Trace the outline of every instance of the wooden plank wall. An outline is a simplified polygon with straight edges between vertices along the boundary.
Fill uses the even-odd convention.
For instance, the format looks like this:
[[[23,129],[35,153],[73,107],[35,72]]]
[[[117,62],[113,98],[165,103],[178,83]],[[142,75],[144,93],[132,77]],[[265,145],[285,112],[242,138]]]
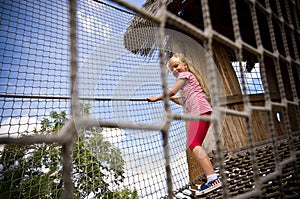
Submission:
[[[234,115],[226,115],[225,118],[220,139],[224,150],[232,150],[242,148],[249,146],[249,136],[252,136],[254,143],[258,143],[262,141],[270,140],[271,137],[270,132],[270,123],[274,126],[275,136],[281,136],[285,134],[285,130],[283,118],[283,114],[284,108],[273,106],[271,114],[272,124],[268,120],[268,116],[266,111],[252,111],[249,133],[247,130],[246,118]],[[226,97],[224,101],[226,108],[238,111],[244,111],[243,98],[238,80],[235,71],[231,65],[231,61],[229,55],[234,53],[230,49],[220,45],[214,45],[214,59],[219,71],[222,80],[224,84],[225,93]],[[189,168],[189,173],[191,182],[204,172],[203,171],[195,160],[191,152],[187,148],[187,156]],[[278,87],[275,83],[277,82],[274,68],[267,70],[269,77],[268,83],[272,85],[270,88],[271,90],[271,95],[276,101],[279,97],[278,91]],[[249,95],[250,102],[254,106],[264,106],[265,104],[263,94]],[[292,119],[292,129],[297,129],[296,121]],[[296,110],[289,108],[291,113]],[[278,114],[281,116],[279,122],[278,118]],[[274,65],[266,64],[271,67]],[[267,59],[267,63],[271,61]],[[207,75],[203,76],[207,78]]]
[[[271,116],[270,114],[273,123],[269,123],[267,112],[265,111],[252,111],[249,133],[247,130],[246,118],[239,116],[227,114],[224,119],[222,131],[220,138],[224,150],[232,150],[242,148],[249,146],[249,136],[252,136],[254,143],[258,143],[262,141],[270,140],[271,125],[273,125],[276,136],[280,136],[285,135],[285,130],[283,114],[284,114],[284,107],[272,106]],[[214,60],[219,73],[220,82],[223,82],[224,88],[220,89],[219,96],[223,104],[229,109],[240,111],[244,111],[243,98],[237,76],[231,64],[232,58],[230,55],[234,55],[233,51],[227,47],[214,43]],[[197,67],[207,85],[209,81],[208,69],[205,63],[204,55],[199,53],[199,49],[194,47],[189,41],[177,39],[178,40],[170,42],[172,51],[185,54]],[[271,97],[274,101],[280,101],[280,98],[278,86],[276,78],[276,73],[273,61],[266,56],[265,62],[267,74],[268,75],[267,79],[270,91]],[[186,151],[190,181],[197,179],[203,172],[203,170],[195,160],[192,153],[187,147]],[[265,106],[264,94],[256,94],[248,96],[252,106]],[[288,109],[290,117],[292,130],[299,130],[297,124],[297,120],[290,115],[295,115],[296,107],[289,107]],[[277,119],[279,115],[281,119]]]

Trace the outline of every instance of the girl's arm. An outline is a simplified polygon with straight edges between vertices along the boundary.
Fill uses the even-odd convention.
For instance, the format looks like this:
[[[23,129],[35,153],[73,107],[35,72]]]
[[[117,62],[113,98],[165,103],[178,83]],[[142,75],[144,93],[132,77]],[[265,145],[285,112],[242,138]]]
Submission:
[[[182,103],[180,99],[179,98],[171,97],[170,100],[179,105],[182,105]]]
[[[176,83],[170,91],[169,89],[168,95],[171,97],[173,96],[184,86],[186,79],[180,79],[176,81]],[[155,102],[161,100],[162,100],[163,96],[164,95],[160,95],[156,97],[152,96],[147,98],[147,101],[150,102]],[[178,100],[173,101],[173,99],[177,99],[175,98],[171,98],[171,100],[176,103],[178,103],[174,101],[176,101]]]

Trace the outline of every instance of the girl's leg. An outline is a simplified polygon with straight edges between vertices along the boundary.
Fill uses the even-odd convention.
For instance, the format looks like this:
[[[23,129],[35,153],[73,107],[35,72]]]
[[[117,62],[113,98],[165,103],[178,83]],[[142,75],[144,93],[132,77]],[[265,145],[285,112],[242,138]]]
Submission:
[[[209,128],[210,124],[210,122],[202,121],[191,121],[189,122],[188,133],[188,143],[189,147],[192,151],[198,163],[199,163],[203,170],[207,177],[208,176],[214,174],[213,178],[215,178],[215,174],[214,169],[210,160],[210,159],[205,151],[202,146],[202,144],[205,138]],[[205,115],[209,115],[212,113],[209,113]]]
[[[215,174],[212,164],[209,157],[208,156],[205,151],[201,146],[196,146],[192,151],[198,163],[199,163],[203,170],[206,175],[207,176],[213,174]]]
[[[205,151],[202,146],[202,144],[207,133],[208,129],[210,125],[210,122],[200,121],[190,121],[189,123],[188,136],[188,145],[189,147],[192,151],[198,163],[199,163],[207,177],[207,183],[204,183],[200,186],[198,195],[202,195],[212,191],[220,187],[221,187],[221,182],[218,178],[218,176],[214,171],[214,169],[210,160],[210,159]]]

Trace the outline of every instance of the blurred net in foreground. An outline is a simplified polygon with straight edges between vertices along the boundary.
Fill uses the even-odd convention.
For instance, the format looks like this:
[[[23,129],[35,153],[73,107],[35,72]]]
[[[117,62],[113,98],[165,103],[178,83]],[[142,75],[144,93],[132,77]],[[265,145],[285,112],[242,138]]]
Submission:
[[[156,198],[182,193],[204,179],[192,171],[199,170],[186,147],[186,118],[181,107],[171,103],[169,113],[165,111],[166,102],[149,103],[145,100],[148,96],[162,94],[162,85],[169,87],[176,81],[170,74],[162,75],[159,62],[165,57],[159,54],[159,40],[151,35],[155,23],[163,23],[163,17],[159,18],[156,14],[160,12],[159,1],[146,1],[144,8],[150,16],[139,10],[141,17],[99,1],[20,1],[0,1],[0,145],[0,193],[3,198]],[[222,82],[217,82],[211,68],[203,68],[204,78],[210,85],[215,114],[226,114],[222,127],[222,142],[218,144],[212,154],[216,156],[215,165],[224,181],[224,187],[210,196],[226,198],[234,196],[241,197],[299,197],[299,175],[299,42],[299,1],[228,1],[189,1],[165,1],[169,12],[165,13],[167,17],[166,30],[170,28],[190,36],[202,44],[216,63]],[[196,50],[166,35],[162,42],[168,50],[182,50],[191,55],[197,54]],[[145,31],[137,38],[128,30],[132,27]],[[225,93],[217,93],[218,84],[225,84]],[[166,121],[171,123],[167,130],[162,128]],[[219,9],[225,12],[226,16],[217,15]],[[197,56],[192,56],[195,62],[199,61]],[[244,177],[250,172],[250,178]]]

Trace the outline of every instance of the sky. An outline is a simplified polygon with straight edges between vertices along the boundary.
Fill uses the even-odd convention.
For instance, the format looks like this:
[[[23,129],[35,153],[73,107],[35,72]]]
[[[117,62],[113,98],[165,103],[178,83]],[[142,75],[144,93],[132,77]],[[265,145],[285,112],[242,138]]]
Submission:
[[[135,6],[140,8],[141,6],[142,8],[143,4],[147,1],[145,0],[124,0],[124,1],[129,3]],[[124,9],[124,7],[120,6],[116,3],[112,2],[114,1],[104,0],[104,2],[106,2],[112,5],[114,5],[120,8]]]
[[[0,3],[0,61],[1,65],[0,74],[0,93],[14,95],[68,96],[70,92],[69,77],[69,50],[68,17],[68,8],[67,1],[23,1],[14,0]],[[123,35],[132,17],[106,7],[92,0],[79,1],[77,16],[78,20],[78,37],[79,89],[81,97],[144,98],[148,96],[161,94],[161,87],[160,70],[158,65],[157,54],[154,53],[152,58],[146,58],[129,53],[123,46]],[[128,179],[126,184],[138,187],[141,195],[151,198],[151,194],[159,192],[162,194],[166,192],[161,136],[159,132],[123,130],[106,130],[105,137],[112,143],[121,148],[125,159]],[[16,136],[34,129],[44,117],[48,116],[52,110],[69,112],[69,101],[64,99],[3,98],[3,96],[0,100],[0,136]],[[155,125],[163,119],[163,103],[151,104],[145,102],[117,101],[111,102],[93,100],[91,114],[99,119],[141,123],[147,122]],[[170,142],[173,165],[176,169],[174,183],[178,186],[188,182],[185,153],[185,136],[181,130],[186,128],[182,122],[175,121],[171,127]],[[138,7],[142,6],[145,1],[138,1],[130,0],[129,2]],[[174,112],[180,113],[183,109],[173,104],[172,108]],[[168,76],[170,85],[176,80],[172,77]],[[109,1],[104,1],[111,4],[116,5]]]
[[[69,78],[69,50],[68,17],[68,8],[67,1],[37,1],[29,0],[25,2],[16,0],[12,2],[0,3],[1,24],[0,29],[0,60],[1,64],[0,75],[0,90],[1,94],[32,96],[68,96],[70,91]],[[149,95],[156,95],[161,94],[160,71],[156,61],[133,55],[124,49],[123,42],[123,34],[132,16],[126,15],[107,7],[92,0],[78,1],[78,37],[79,89],[81,97],[102,97],[145,98]],[[145,198],[151,198],[155,193],[158,197],[166,193],[165,176],[161,135],[159,131],[135,131],[115,129],[108,129],[104,137],[113,144],[121,148],[123,157],[126,161],[126,173],[127,177],[125,185],[138,188],[139,194]],[[49,116],[51,111],[59,111],[66,110],[69,114],[69,101],[62,99],[52,99],[0,97],[0,113],[1,117],[0,136],[8,136],[15,137],[32,132],[34,128],[39,128],[39,124],[42,119]],[[108,120],[117,120],[142,123],[148,120],[153,123],[161,121],[163,117],[163,103],[153,104],[146,102],[139,103],[123,102],[104,102],[92,101],[92,114],[99,119]],[[185,153],[177,152],[185,150],[185,142],[183,137],[178,136],[169,138],[172,145],[172,160],[177,170],[181,167],[180,179],[187,179],[188,175],[182,176],[183,171],[187,172]],[[176,130],[185,127],[179,122],[175,122],[173,134]],[[137,6],[141,6],[143,1],[132,1]],[[151,68],[149,72],[142,71]]]
[[[247,84],[246,89],[247,94],[251,94],[264,93],[264,90],[261,77],[260,67],[259,63],[255,63],[255,64],[251,72],[245,72],[244,74],[245,76],[246,86]],[[242,74],[241,74],[239,62],[232,62],[232,65],[237,75],[240,86],[243,93],[242,84]],[[246,68],[247,62],[242,62],[242,68],[246,71]]]

